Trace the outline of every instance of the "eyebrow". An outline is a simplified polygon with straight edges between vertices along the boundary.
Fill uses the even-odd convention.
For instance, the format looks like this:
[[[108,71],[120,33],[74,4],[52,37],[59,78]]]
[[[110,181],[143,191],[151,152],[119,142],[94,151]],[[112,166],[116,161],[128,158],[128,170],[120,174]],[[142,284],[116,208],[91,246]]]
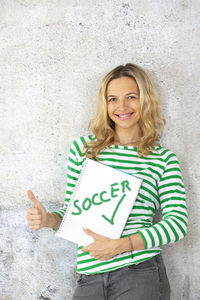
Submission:
[[[131,93],[127,93],[126,96],[133,94],[137,95],[138,97],[138,94],[134,92],[129,92]],[[109,95],[106,97],[116,97],[116,95]]]

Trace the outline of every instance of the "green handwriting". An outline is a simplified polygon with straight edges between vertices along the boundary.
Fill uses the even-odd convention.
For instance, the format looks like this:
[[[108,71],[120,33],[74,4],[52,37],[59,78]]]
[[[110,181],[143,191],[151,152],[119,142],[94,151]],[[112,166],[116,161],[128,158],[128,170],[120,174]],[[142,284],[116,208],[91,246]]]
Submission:
[[[114,225],[114,219],[118,209],[119,209],[119,207],[126,195],[127,194],[123,194],[116,206],[112,215],[111,219],[108,218],[104,215],[101,216],[112,225]]]
[[[83,211],[87,211],[94,205],[100,205],[104,203],[105,202],[109,202],[113,199],[122,195],[120,194],[124,194],[120,199],[115,209],[112,217],[110,223],[113,222],[116,213],[119,207],[119,206],[123,200],[124,199],[126,190],[131,191],[130,184],[128,180],[125,180],[120,183],[115,183],[111,184],[108,190],[106,192],[105,190],[98,193],[94,193],[91,197],[87,197],[81,201],[77,199],[73,202],[73,206],[74,210],[72,211],[72,215],[80,215]],[[109,219],[103,215],[105,219]]]

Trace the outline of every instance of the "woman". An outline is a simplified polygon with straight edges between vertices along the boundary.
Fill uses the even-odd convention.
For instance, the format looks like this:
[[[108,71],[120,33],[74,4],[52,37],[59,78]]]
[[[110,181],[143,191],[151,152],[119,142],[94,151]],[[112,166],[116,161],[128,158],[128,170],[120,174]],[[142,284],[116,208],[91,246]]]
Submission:
[[[185,192],[178,161],[174,153],[157,144],[165,121],[160,112],[160,102],[154,87],[147,73],[138,66],[130,63],[123,66],[119,66],[107,74],[102,80],[98,94],[97,110],[95,116],[90,125],[94,135],[79,138],[74,141],[69,152],[68,163],[68,178],[65,204],[64,208],[52,213],[47,213],[41,203],[36,200],[32,192],[28,190],[28,195],[35,205],[27,211],[27,219],[31,229],[37,230],[43,227],[50,227],[56,230],[58,229],[77,180],[86,156],[132,174],[142,179],[143,182],[120,239],[112,239],[96,234],[88,229],[84,229],[87,234],[93,236],[94,242],[84,247],[79,244],[77,256],[77,270],[79,277],[73,300],[79,299],[96,300],[100,299],[139,300],[165,300],[170,299],[170,288],[161,254],[160,246],[178,241],[186,235],[187,227],[187,210],[185,202]],[[156,224],[152,225],[152,218],[160,205],[163,219]]]

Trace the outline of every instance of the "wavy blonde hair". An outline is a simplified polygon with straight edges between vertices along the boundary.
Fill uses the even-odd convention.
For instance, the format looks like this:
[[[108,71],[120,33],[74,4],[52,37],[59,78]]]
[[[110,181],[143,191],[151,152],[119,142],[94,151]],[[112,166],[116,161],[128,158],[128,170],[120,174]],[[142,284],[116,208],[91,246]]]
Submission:
[[[139,122],[140,132],[140,140],[137,149],[139,156],[145,156],[151,153],[153,147],[160,138],[161,132],[166,122],[160,111],[160,100],[156,90],[148,74],[140,67],[134,64],[128,63],[128,64],[119,66],[110,71],[101,81],[97,96],[97,103],[96,114],[89,124],[89,129],[91,129],[97,139],[86,143],[85,148],[86,156],[98,160],[98,155],[101,150],[108,147],[114,143],[114,138],[115,130],[113,121],[109,117],[107,111],[107,85],[113,80],[122,77],[131,77],[137,84],[139,89],[141,112],[141,117]]]

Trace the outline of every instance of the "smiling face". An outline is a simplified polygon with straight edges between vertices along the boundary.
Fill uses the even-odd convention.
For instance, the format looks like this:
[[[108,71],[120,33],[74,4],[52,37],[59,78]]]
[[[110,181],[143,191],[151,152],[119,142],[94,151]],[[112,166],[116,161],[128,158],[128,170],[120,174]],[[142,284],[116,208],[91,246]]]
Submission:
[[[107,101],[107,105],[108,115],[115,125],[115,132],[121,131],[120,132],[128,131],[132,132],[139,132],[139,122],[141,114],[140,110],[139,89],[137,84],[132,78],[128,77],[119,77],[121,78],[114,79],[110,81],[107,87],[106,97]]]

